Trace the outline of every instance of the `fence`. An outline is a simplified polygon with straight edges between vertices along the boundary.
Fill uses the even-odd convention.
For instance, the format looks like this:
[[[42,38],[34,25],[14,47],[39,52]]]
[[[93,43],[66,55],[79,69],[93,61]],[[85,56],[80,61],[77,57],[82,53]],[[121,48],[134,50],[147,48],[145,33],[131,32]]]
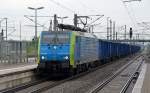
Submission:
[[[0,40],[0,63],[16,64],[17,63],[33,62],[36,62],[37,58],[37,50],[34,46],[34,43],[30,41],[20,41],[8,40],[7,42],[3,40]]]

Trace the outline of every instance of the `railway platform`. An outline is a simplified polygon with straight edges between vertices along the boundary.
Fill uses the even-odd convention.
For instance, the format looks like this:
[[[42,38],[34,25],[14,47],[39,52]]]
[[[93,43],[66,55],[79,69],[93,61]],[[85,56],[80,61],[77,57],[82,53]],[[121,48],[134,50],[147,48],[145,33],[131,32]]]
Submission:
[[[150,84],[150,57],[148,56],[146,56],[145,59],[145,61],[142,67],[141,73],[140,74],[134,87],[132,93],[150,93],[150,86],[149,88]]]
[[[29,63],[25,63],[11,64],[0,64],[0,76],[3,75],[17,72],[29,70],[35,69],[37,66],[38,65],[34,62],[27,62]]]

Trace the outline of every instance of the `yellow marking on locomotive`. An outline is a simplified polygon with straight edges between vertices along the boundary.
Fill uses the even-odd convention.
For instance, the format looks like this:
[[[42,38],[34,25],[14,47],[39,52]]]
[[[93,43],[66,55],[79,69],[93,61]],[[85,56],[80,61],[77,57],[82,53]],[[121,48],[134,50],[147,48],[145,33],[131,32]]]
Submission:
[[[75,32],[72,32],[70,44],[70,65],[73,67],[75,67],[74,58],[75,54],[74,56],[75,50],[75,40],[76,42],[75,37]]]
[[[39,65],[40,61],[40,36],[38,39],[38,61],[37,59]]]

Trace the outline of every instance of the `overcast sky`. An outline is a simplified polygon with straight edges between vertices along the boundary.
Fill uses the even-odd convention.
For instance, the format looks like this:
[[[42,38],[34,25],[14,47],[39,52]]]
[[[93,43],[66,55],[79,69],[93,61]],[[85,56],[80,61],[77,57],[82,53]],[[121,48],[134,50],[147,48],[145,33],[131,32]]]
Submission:
[[[15,26],[16,30],[13,34],[8,37],[11,39],[19,39],[19,22],[23,23],[22,24],[22,39],[30,39],[33,37],[34,33],[34,27],[26,26],[29,25],[33,25],[35,24],[23,16],[26,15],[34,15],[34,11],[32,10],[27,9],[27,7],[42,7],[40,6],[46,7],[43,9],[38,11],[38,15],[44,16],[42,15],[51,16],[55,14],[57,14],[59,16],[66,16],[70,17],[66,20],[64,20],[64,23],[73,23],[72,21],[74,13],[76,13],[80,15],[87,15],[102,14],[106,15],[98,22],[102,22],[101,26],[98,26],[96,30],[98,31],[98,30],[102,31],[102,30],[106,31],[105,29],[106,21],[106,17],[110,17],[113,21],[116,21],[117,26],[121,26],[127,24],[128,27],[134,27],[133,22],[139,22],[137,23],[144,22],[150,22],[150,11],[149,13],[150,5],[150,0],[143,0],[140,2],[136,2],[126,3],[127,7],[128,8],[125,8],[121,0],[0,0],[0,18],[8,17],[8,25],[11,26]],[[38,22],[41,24],[46,24],[46,26],[48,26],[50,18],[38,18]],[[44,29],[42,28],[38,28],[38,32],[42,31]],[[10,33],[13,31],[10,28],[8,33]],[[4,25],[4,22],[2,22],[2,25]],[[131,19],[132,17],[132,21]]]

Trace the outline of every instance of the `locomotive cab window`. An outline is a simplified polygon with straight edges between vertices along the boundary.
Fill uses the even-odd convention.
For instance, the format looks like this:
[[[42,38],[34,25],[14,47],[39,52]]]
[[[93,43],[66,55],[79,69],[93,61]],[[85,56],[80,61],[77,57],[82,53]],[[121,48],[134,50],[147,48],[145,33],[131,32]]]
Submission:
[[[42,44],[64,44],[69,43],[69,34],[61,33],[51,33],[47,34],[43,34],[42,39]]]

